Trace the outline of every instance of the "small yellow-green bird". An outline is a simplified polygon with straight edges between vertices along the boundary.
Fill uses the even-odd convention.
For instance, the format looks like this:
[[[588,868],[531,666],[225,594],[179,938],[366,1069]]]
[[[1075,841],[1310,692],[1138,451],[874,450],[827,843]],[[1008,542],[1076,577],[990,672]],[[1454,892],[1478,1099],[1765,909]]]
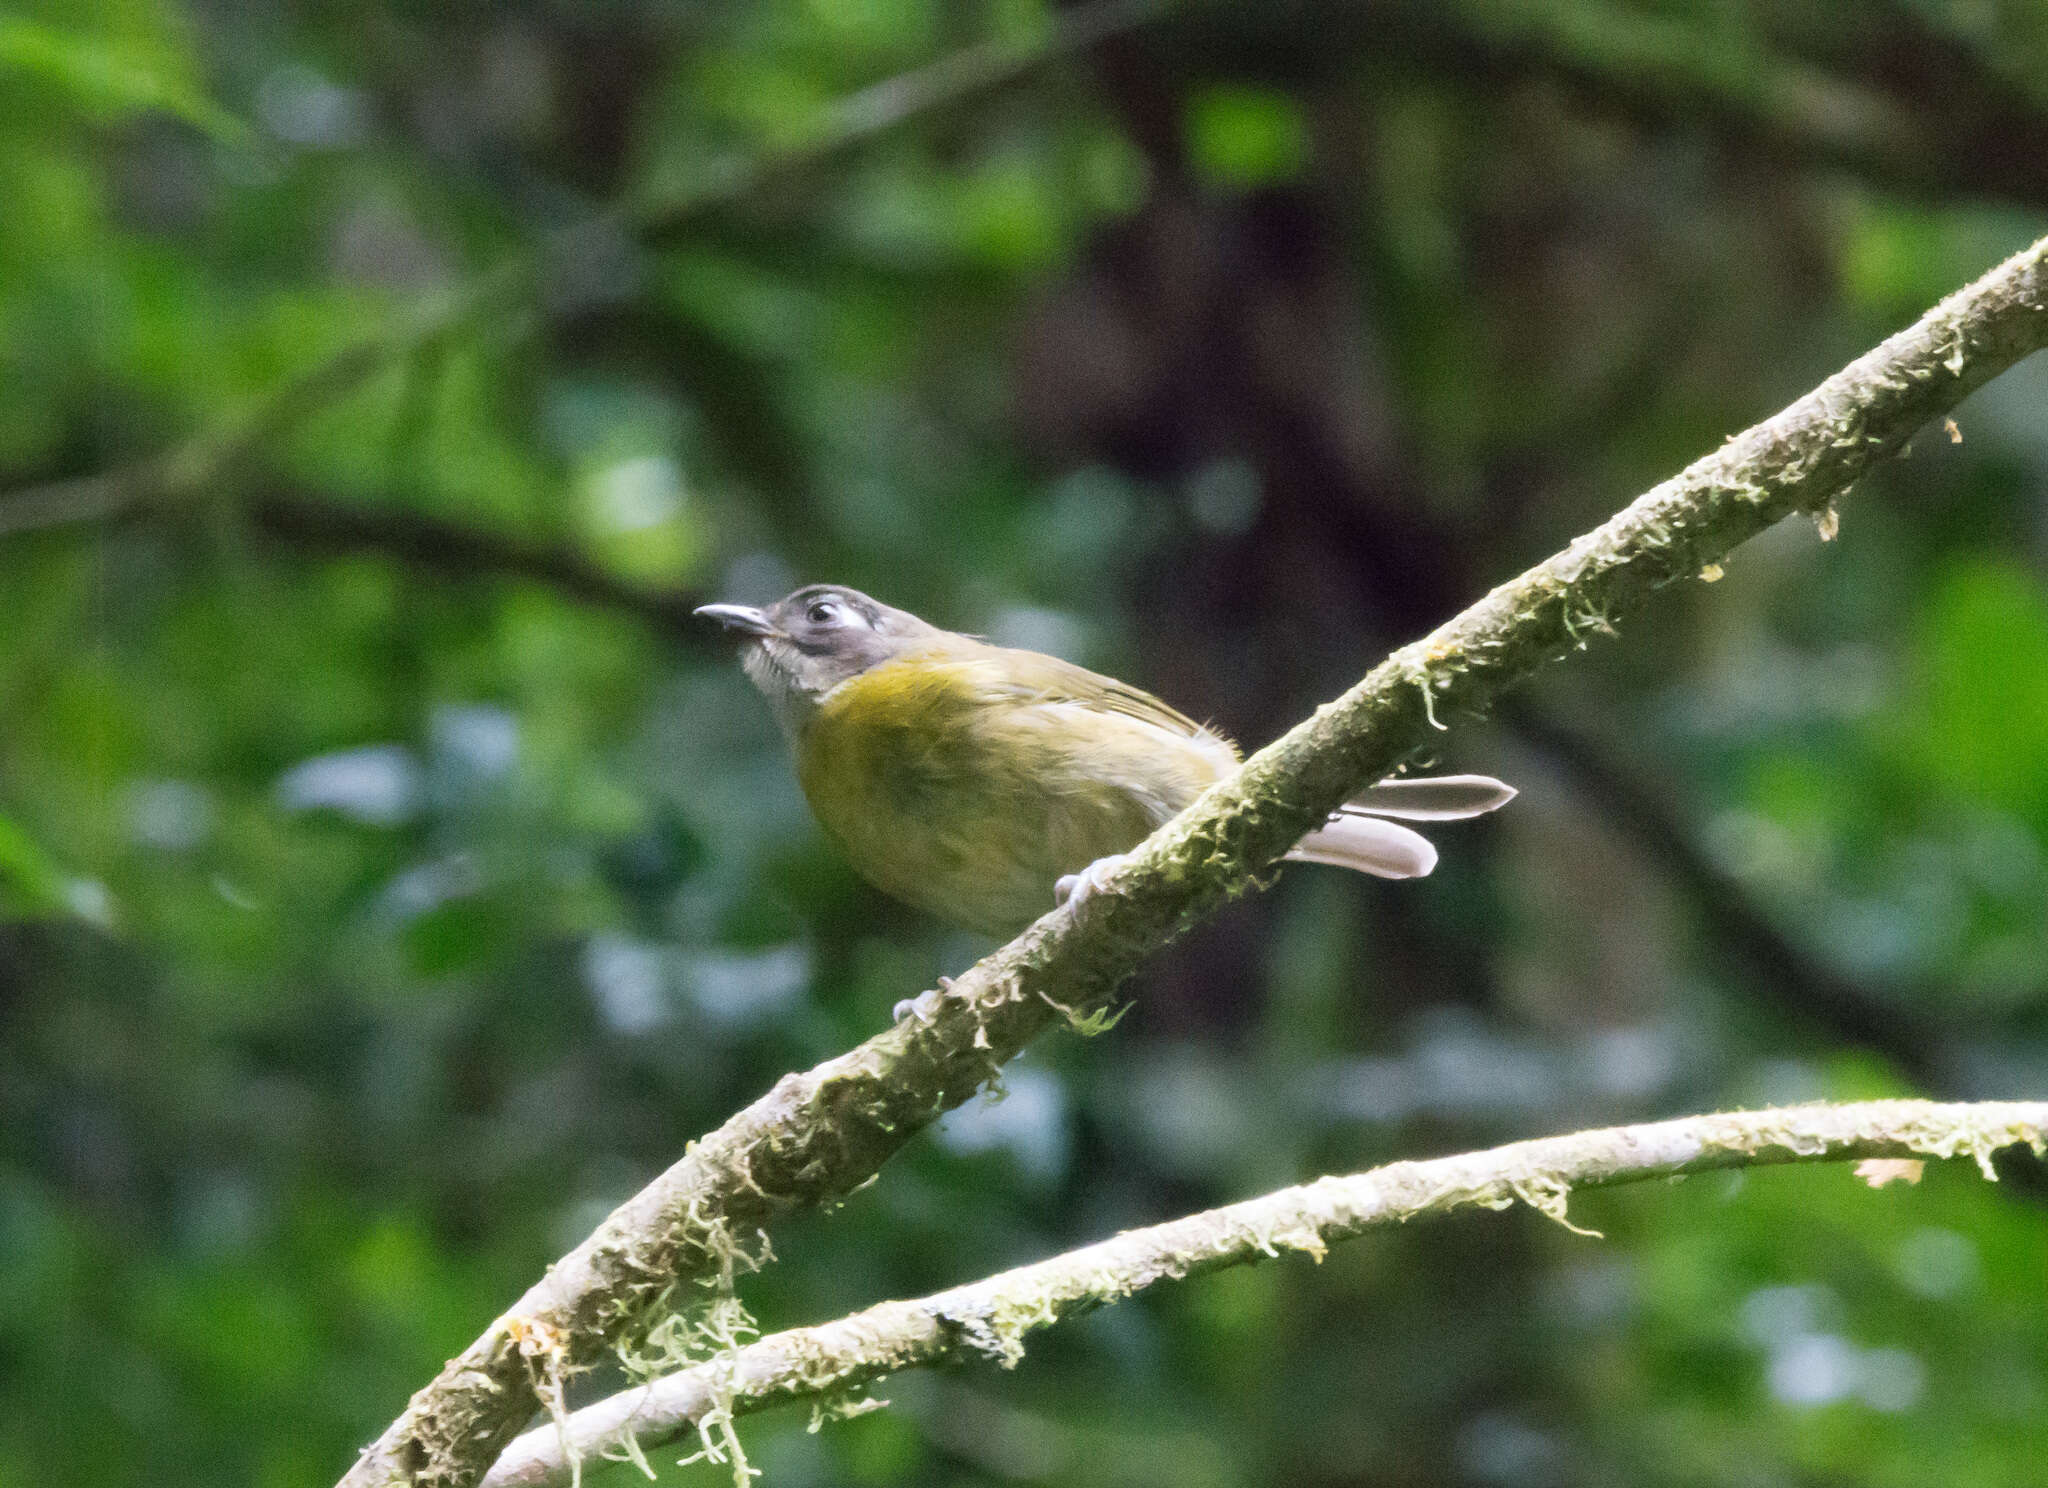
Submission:
[[[802,789],[817,817],[862,876],[889,895],[970,930],[1010,937],[1093,879],[1090,867],[1128,851],[1240,763],[1233,743],[1141,690],[1057,658],[949,632],[841,585],[812,585],[765,609],[718,603],[695,611],[743,638],[742,663],[790,741]],[[1508,802],[1515,790],[1488,776],[1464,775],[1389,780],[1375,784],[1286,855],[1396,879],[1428,874],[1437,854],[1425,837],[1384,817],[1439,821],[1483,814]]]

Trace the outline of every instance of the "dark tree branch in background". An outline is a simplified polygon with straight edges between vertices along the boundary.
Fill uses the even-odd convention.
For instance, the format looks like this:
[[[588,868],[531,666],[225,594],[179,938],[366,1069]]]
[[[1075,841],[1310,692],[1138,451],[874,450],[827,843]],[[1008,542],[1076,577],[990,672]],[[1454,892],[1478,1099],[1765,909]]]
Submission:
[[[360,388],[383,370],[459,329],[482,310],[500,304],[523,277],[508,263],[480,277],[464,289],[421,311],[385,336],[352,345],[296,378],[243,413],[150,458],[118,469],[26,487],[0,497],[0,535],[111,518],[144,506],[189,504],[212,494],[254,454]]]
[[[804,1074],[789,1074],[617,1210],[424,1388],[343,1481],[355,1486],[413,1483],[469,1488],[535,1408],[540,1357],[554,1375],[595,1361],[665,1308],[677,1285],[728,1277],[744,1241],[790,1208],[833,1200],[855,1188],[936,1115],[960,1103],[1054,1019],[1098,1008],[1142,959],[1227,899],[1254,886],[1284,852],[1355,792],[1438,738],[1444,719],[1482,712],[1504,689],[1607,632],[1664,586],[1696,576],[1745,540],[1794,512],[1824,512],[1849,484],[1986,381],[2048,342],[2048,238],[1950,298],[1792,405],[1644,495],[1603,525],[1376,667],[1362,682],[1246,762],[1133,852],[1080,914],[1067,907],[1050,914],[888,1031]]]
[[[483,1488],[561,1488],[580,1472],[629,1459],[607,1454],[657,1447],[732,1418],[789,1402],[821,1402],[907,1369],[983,1357],[1013,1368],[1022,1358],[1027,1334],[1158,1286],[1292,1252],[1321,1261],[1330,1246],[1380,1228],[1476,1207],[1500,1209],[1521,1201],[1567,1225],[1567,1198],[1582,1190],[1738,1168],[1877,1158],[1974,1157],[1992,1179],[1991,1154],[2016,1145],[2043,1150],[2048,1102],[1948,1104],[1898,1100],[1707,1115],[1522,1142],[1486,1151],[1426,1161],[1398,1162],[1355,1175],[1332,1177],[1139,1230],[922,1299],[886,1302],[823,1325],[784,1331],[621,1392],[516,1439],[485,1479]]]
[[[2038,89],[2038,50],[2005,46],[1987,32],[1974,41],[1965,38],[1972,23],[1955,13],[1945,26],[1918,0],[1877,0],[1855,26],[1822,31],[1794,24],[1779,33],[1787,50],[1804,54],[1836,75],[1855,79],[1911,119],[1926,149],[1916,161],[1922,195],[1952,202],[1959,192],[1998,196],[2038,206],[2048,205],[2048,105]]]
[[[1491,88],[1548,75],[1595,104],[1657,130],[1703,130],[1744,155],[1837,167],[1873,183],[1914,196],[1953,200],[1960,194],[1990,194],[2025,203],[2048,204],[2048,110],[1904,7],[1889,5],[1829,38],[1849,38],[1846,55],[1822,55],[1805,66],[1754,48],[1737,58],[1687,15],[1557,6],[1539,1],[1517,5],[1405,5],[1383,13],[1387,53]]]
[[[544,584],[573,599],[619,610],[637,617],[676,640],[702,645],[707,639],[703,623],[693,621],[691,612],[705,597],[689,590],[650,587],[626,581],[570,547],[533,544],[473,526],[436,519],[395,505],[371,506],[272,490],[249,501],[246,514],[260,532],[295,545],[340,552],[371,552],[456,578],[515,578]]]
[[[149,458],[114,470],[32,486],[0,496],[0,535],[113,517],[140,507],[182,505],[214,496],[257,453],[410,357],[461,333],[487,315],[515,309],[537,285],[544,303],[560,285],[588,277],[588,262],[621,237],[655,239],[775,184],[799,177],[917,119],[1015,83],[1039,69],[1165,15],[1175,0],[1100,0],[1062,12],[1043,37],[1028,45],[980,44],[859,92],[830,107],[804,139],[769,153],[709,163],[697,180],[642,196],[545,238],[534,253],[519,252],[426,307],[392,330],[339,351],[234,418]]]
[[[1597,812],[1678,886],[1722,951],[1737,960],[1745,995],[1787,1017],[1814,1025],[1838,1041],[1882,1054],[1929,1092],[1969,1094],[1967,1037],[1971,1026],[1918,1010],[1930,1005],[1927,989],[1905,985],[1887,996],[1836,969],[1769,916],[1736,878],[1715,864],[1652,783],[1627,769],[1591,738],[1528,707],[1510,701],[1502,716],[1521,738],[1547,756]],[[2048,1168],[2031,1155],[2010,1165],[2004,1192],[2038,1203],[2048,1196]]]
[[[1954,1078],[1941,1053],[1952,1035],[1942,1023],[1912,1009],[1909,999],[1887,1002],[1811,953],[1758,909],[1741,885],[1707,858],[1682,821],[1648,782],[1625,769],[1582,734],[1531,709],[1510,704],[1503,719],[1561,770],[1587,802],[1674,882],[1704,918],[1721,946],[1740,960],[1749,976],[1781,986],[1773,1004],[1795,1017],[1808,1019],[1842,1042],[1880,1052],[1929,1088],[1945,1088]]]
[[[1045,36],[1024,47],[997,41],[969,47],[920,68],[880,82],[835,104],[806,141],[768,157],[735,160],[709,174],[702,183],[675,193],[631,202],[622,211],[632,230],[656,240],[707,210],[728,205],[775,183],[834,161],[848,151],[913,120],[1014,83],[1045,65],[1089,50],[1168,14],[1180,0],[1098,0],[1061,10]]]

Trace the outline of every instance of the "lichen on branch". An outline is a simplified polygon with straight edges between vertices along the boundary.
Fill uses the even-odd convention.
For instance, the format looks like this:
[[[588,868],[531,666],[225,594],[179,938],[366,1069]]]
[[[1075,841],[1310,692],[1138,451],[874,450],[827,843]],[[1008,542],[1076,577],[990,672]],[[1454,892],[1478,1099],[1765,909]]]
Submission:
[[[1972,1157],[1990,1179],[1992,1153],[2021,1143],[2040,1153],[2048,1139],[2048,1102],[1937,1103],[1901,1100],[1717,1114],[1520,1142],[1488,1151],[1331,1177],[1147,1228],[919,1300],[884,1303],[826,1324],[772,1335],[718,1358],[631,1388],[573,1414],[563,1428],[540,1427],[516,1440],[485,1479],[484,1488],[554,1488],[606,1461],[625,1459],[695,1432],[715,1413],[728,1433],[734,1418],[789,1401],[830,1399],[899,1371],[979,1355],[1011,1368],[1023,1358],[1025,1337],[1064,1318],[1209,1271],[1298,1252],[1320,1261],[1331,1246],[1378,1228],[1474,1207],[1503,1208],[1522,1202],[1582,1235],[1565,1212],[1570,1194],[1585,1189],[1731,1168],[1823,1161]]]

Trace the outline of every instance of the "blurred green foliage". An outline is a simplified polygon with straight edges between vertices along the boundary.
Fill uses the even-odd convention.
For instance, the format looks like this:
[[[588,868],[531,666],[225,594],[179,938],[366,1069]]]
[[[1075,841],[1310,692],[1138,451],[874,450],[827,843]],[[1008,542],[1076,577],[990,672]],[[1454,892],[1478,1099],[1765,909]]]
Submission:
[[[725,166],[818,139],[831,102],[937,58],[1052,36],[1044,0],[752,0],[442,7],[27,0],[0,20],[0,514],[41,483],[130,469],[506,261],[529,265],[518,292],[281,434],[200,499],[0,539],[0,1484],[319,1484],[597,1218],[781,1073],[842,1051],[978,948],[874,897],[811,826],[764,709],[686,604],[839,579],[948,623],[1113,670],[1259,744],[1434,622],[1792,395],[2048,226],[2048,31],[2026,0],[1684,5],[1608,0],[1191,5],[654,233],[623,232],[604,205],[676,199]],[[1845,503],[1836,540],[1784,529],[1541,683],[1499,729],[1454,734],[1442,763],[1510,776],[1525,794],[1501,819],[1445,832],[1438,876],[1396,887],[1303,869],[1159,960],[1113,1034],[1050,1040],[836,1213],[798,1218],[743,1295],[765,1328],[821,1319],[1327,1170],[1722,1104],[1897,1092],[2022,1096],[2048,1081],[2048,369],[2023,364]],[[1461,1218],[1171,1290],[1053,1332],[1013,1376],[980,1368],[890,1383],[894,1408],[809,1434],[786,1412],[741,1428],[770,1483],[2000,1485],[2031,1481],[2048,1446],[2043,1175],[2023,1166],[1995,1190],[1954,1164],[1882,1193],[1814,1169],[1603,1194],[1574,1207],[1592,1242],[1526,1214]]]

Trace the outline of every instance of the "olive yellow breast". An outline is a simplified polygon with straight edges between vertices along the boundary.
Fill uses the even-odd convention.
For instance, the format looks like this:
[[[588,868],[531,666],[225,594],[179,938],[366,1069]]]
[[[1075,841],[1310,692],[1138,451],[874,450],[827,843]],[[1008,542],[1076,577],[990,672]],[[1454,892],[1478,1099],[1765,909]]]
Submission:
[[[1101,857],[1130,849],[1237,763],[1232,744],[1139,691],[1056,659],[949,638],[954,644],[889,660],[838,685],[824,696],[795,743],[800,783],[817,817],[863,876],[885,892],[968,929],[1010,935],[1054,906],[1054,881]]]

